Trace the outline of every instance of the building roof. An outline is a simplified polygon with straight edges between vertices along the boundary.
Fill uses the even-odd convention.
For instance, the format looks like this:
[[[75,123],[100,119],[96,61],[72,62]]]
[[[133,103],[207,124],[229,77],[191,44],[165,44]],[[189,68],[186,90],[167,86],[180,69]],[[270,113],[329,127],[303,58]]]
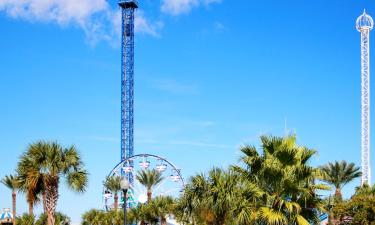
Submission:
[[[3,209],[3,210],[0,215],[0,222],[8,222],[12,220],[13,216],[11,212],[10,213],[10,209]]]

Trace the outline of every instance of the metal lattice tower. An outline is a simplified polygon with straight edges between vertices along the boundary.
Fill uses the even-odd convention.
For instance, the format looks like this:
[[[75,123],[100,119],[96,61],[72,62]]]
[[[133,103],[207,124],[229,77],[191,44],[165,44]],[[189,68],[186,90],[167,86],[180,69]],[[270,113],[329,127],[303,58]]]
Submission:
[[[122,18],[122,38],[121,61],[121,162],[134,155],[134,25],[135,9],[138,8],[138,2],[135,0],[120,0],[118,3],[121,8]],[[133,174],[127,175],[131,186],[133,186],[134,180]]]
[[[372,18],[364,11],[362,15],[357,18],[356,25],[357,30],[361,33],[361,155],[361,159],[362,175],[361,184],[371,184],[370,157],[370,59],[369,36],[371,30],[372,30],[374,23]]]

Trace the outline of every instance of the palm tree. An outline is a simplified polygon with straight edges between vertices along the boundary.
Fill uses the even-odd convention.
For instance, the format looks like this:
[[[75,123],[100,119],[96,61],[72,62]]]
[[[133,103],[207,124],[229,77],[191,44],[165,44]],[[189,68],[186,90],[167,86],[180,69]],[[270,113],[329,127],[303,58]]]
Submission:
[[[246,210],[249,208],[240,209],[241,205],[240,203],[245,200],[243,190],[248,190],[245,185],[243,185],[239,182],[239,177],[230,171],[225,171],[215,167],[206,174],[199,174],[191,178],[189,184],[185,186],[185,190],[182,196],[177,203],[176,215],[179,221],[194,224],[210,224],[214,225],[235,224],[247,224],[237,221],[235,214],[243,212],[240,210]],[[248,193],[250,195],[257,195],[256,190],[255,189]]]
[[[355,196],[375,196],[375,185],[372,186],[372,187],[367,184],[365,184],[359,187],[356,187],[355,194]]]
[[[26,184],[35,187],[35,183],[42,182],[42,195],[44,208],[48,218],[46,223],[49,225],[55,225],[55,212],[58,200],[60,179],[65,179],[69,188],[77,192],[84,192],[86,188],[88,180],[87,179],[87,172],[83,167],[83,163],[79,154],[74,146],[66,148],[55,142],[48,142],[40,141],[30,145],[26,153],[22,155],[19,167],[20,169],[23,161],[29,161],[33,168],[29,170],[34,173],[29,173],[26,177]]]
[[[113,193],[114,193],[114,208],[116,212],[118,209],[118,192],[121,191],[121,177],[119,176],[110,176],[109,178],[108,176],[104,182],[104,184],[105,188]]]
[[[16,192],[18,191],[19,187],[19,182],[17,177],[12,175],[8,175],[4,177],[1,182],[2,183],[8,188],[11,189],[12,193],[12,207],[13,221],[13,225],[16,225]]]
[[[128,221],[132,223],[137,224],[142,220],[141,212],[140,211],[140,207],[133,207],[135,208],[130,208],[130,210],[129,210],[127,215],[128,217]]]
[[[333,163],[329,163],[321,167],[321,171],[323,172],[322,176],[322,180],[331,185],[335,188],[335,196],[336,200],[342,200],[342,192],[341,194],[342,187],[349,183],[355,179],[361,176],[362,174],[359,167],[356,167],[354,163],[347,163],[346,161],[342,161],[340,162],[336,161]]]
[[[158,216],[156,215],[156,211],[151,202],[148,202],[148,204],[139,204],[138,206],[139,210],[139,214],[141,219],[140,225],[151,224],[156,224],[158,221]]]
[[[296,136],[291,136],[283,137],[261,136],[262,148],[262,154],[259,154],[257,150],[254,146],[243,146],[241,149],[243,155],[240,159],[245,166],[232,166],[232,170],[241,177],[241,180],[249,182],[259,188],[262,193],[260,199],[255,196],[255,207],[256,211],[254,220],[261,224],[297,224],[299,225],[319,222],[319,211],[324,211],[324,207],[323,200],[318,197],[316,193],[319,190],[326,190],[327,186],[315,184],[319,170],[312,167],[308,164],[309,160],[315,155],[316,151],[296,144]],[[242,221],[248,224],[251,221]],[[249,217],[244,213],[244,218]]]
[[[167,224],[167,220],[166,219],[167,215],[172,214],[174,211],[174,200],[172,197],[168,196],[157,196],[151,203],[152,207],[153,207],[156,214],[160,219],[160,221],[161,225],[165,225]]]
[[[26,194],[26,199],[28,203],[29,209],[29,215],[33,215],[34,207],[34,205],[40,201],[40,195],[44,196],[46,196],[41,193],[45,192],[43,190],[43,178],[41,172],[40,174],[38,168],[33,165],[33,162],[30,157],[24,156],[22,156],[20,161],[18,165],[17,171],[19,180],[20,190],[21,191]]]
[[[147,195],[148,201],[151,201],[152,195],[152,189],[163,181],[164,178],[163,178],[161,173],[154,169],[152,170],[145,170],[139,171],[137,175],[136,174],[136,178],[140,183],[141,184],[146,187],[147,191]]]
[[[55,215],[55,224],[58,225],[70,225],[71,219],[66,215],[60,212],[56,212]],[[35,223],[35,225],[43,225],[47,224],[47,221],[48,217],[46,213],[44,213],[40,215],[38,219]]]
[[[16,220],[17,222],[17,225],[34,225],[35,223],[35,217],[32,215],[26,214],[27,213],[23,214],[20,218],[19,216]]]
[[[106,215],[108,223],[108,225],[123,225],[124,223],[124,213],[121,209],[121,211],[114,211],[112,210],[108,212],[107,211]]]
[[[105,212],[104,212],[100,210],[93,209],[87,212],[82,215],[82,224],[85,225],[101,225],[102,223],[103,218],[105,217]]]

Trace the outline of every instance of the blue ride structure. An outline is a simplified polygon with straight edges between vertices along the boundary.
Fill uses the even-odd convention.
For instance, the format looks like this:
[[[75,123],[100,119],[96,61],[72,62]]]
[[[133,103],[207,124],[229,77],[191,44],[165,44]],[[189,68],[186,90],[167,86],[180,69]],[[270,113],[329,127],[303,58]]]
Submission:
[[[138,1],[134,0],[120,0],[118,3],[121,8],[122,19],[121,48],[121,155],[120,162],[134,155],[134,25],[135,11],[138,7]],[[128,174],[127,176],[131,187],[134,183],[134,178],[132,174]]]

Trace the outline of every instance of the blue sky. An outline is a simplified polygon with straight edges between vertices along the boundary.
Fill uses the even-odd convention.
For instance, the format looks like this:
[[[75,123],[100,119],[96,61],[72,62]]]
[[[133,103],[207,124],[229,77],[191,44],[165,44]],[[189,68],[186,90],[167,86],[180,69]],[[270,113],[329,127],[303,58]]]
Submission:
[[[259,145],[258,138],[261,134],[285,135],[285,122],[287,130],[296,132],[299,143],[318,150],[318,154],[312,163],[317,166],[333,160],[346,160],[360,165],[360,63],[359,34],[355,28],[355,21],[365,7],[370,14],[375,15],[375,2],[360,0],[275,1],[223,0],[143,0],[137,15],[135,114],[135,153],[154,153],[167,158],[181,168],[186,178],[200,171],[205,171],[213,166],[225,166],[238,161],[240,145],[245,143]],[[58,209],[72,217],[75,222],[80,221],[80,214],[88,209],[101,207],[101,183],[107,173],[119,161],[120,101],[120,61],[118,13],[115,1],[108,3],[103,0],[62,1],[52,0],[42,1],[28,0],[22,2],[0,0],[0,94],[1,98],[0,123],[0,177],[13,172],[19,157],[29,143],[40,139],[57,140],[65,145],[74,144],[80,151],[90,173],[89,190],[83,195],[75,195],[63,187]],[[0,185],[0,208],[11,207],[11,192]],[[28,211],[23,196],[19,196],[18,212]],[[351,193],[358,180],[344,189],[346,197]]]

